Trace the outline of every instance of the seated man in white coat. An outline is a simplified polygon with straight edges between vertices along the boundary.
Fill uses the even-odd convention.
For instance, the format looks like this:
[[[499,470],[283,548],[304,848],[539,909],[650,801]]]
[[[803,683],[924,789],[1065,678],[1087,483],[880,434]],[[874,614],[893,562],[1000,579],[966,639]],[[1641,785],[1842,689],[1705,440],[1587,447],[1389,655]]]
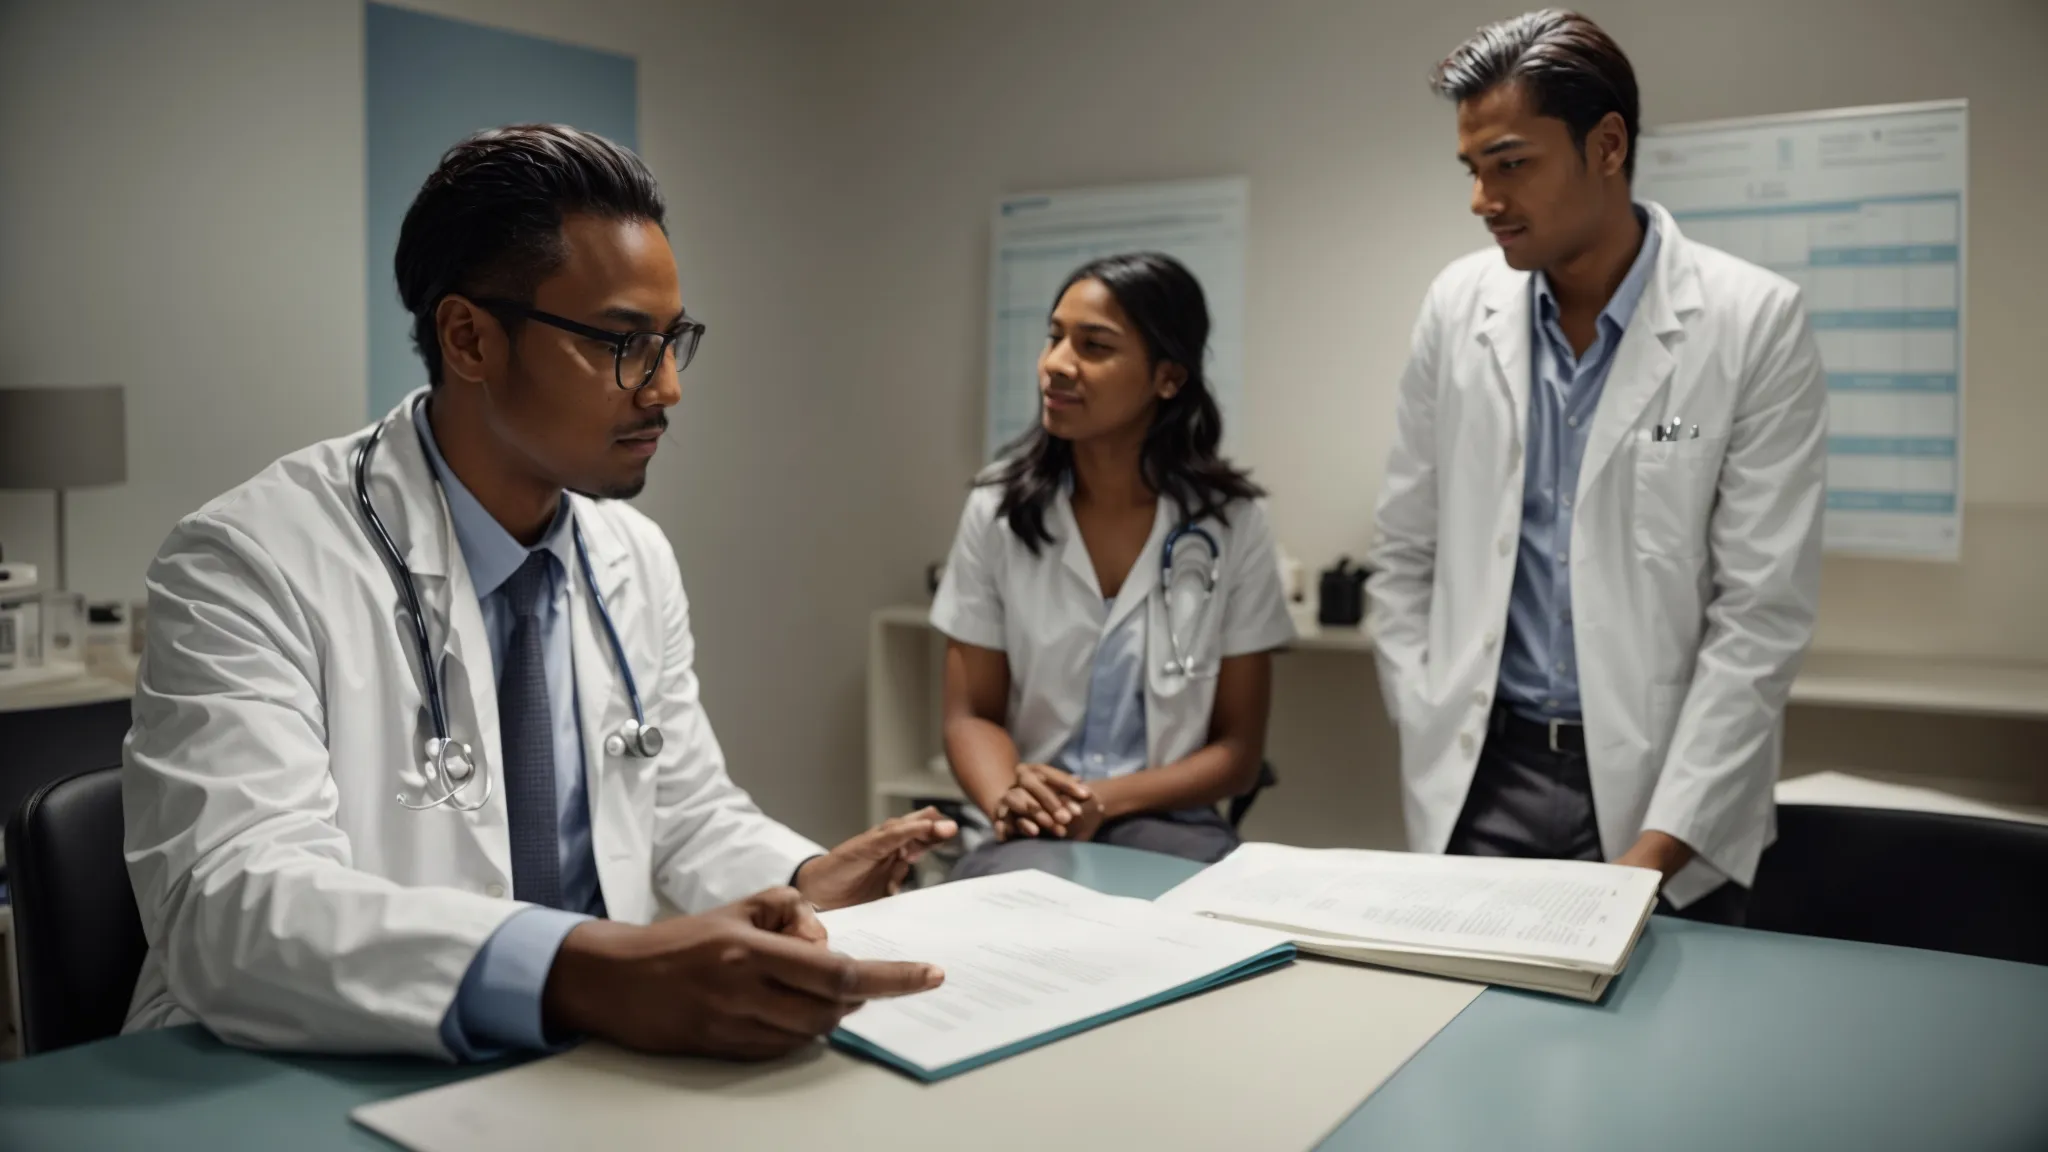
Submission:
[[[920,852],[955,829],[930,810],[890,822],[829,852],[764,815],[729,778],[699,699],[688,610],[675,558],[660,529],[621,500],[637,494],[703,328],[686,315],[656,182],[630,151],[570,128],[528,126],[484,133],[450,150],[407,212],[396,253],[397,282],[430,383],[369,430],[293,453],[178,524],[148,574],[149,631],[123,773],[127,857],[149,948],[130,1011],[129,1030],[196,1020],[232,1043],[299,1050],[414,1053],[469,1059],[591,1035],[640,1049],[759,1059],[814,1041],[867,999],[933,988],[942,976],[926,964],[858,963],[830,951],[814,911],[886,896]]]
[[[1439,66],[1436,89],[1457,102],[1459,158],[1471,173],[1471,210],[1485,220],[1496,247],[1452,263],[1429,289],[1400,388],[1395,441],[1380,499],[1369,596],[1382,684],[1399,732],[1410,846],[1424,851],[1612,860],[1661,872],[1666,906],[1700,918],[1739,923],[1760,854],[1772,838],[1781,713],[1814,624],[1818,595],[1826,396],[1819,358],[1796,287],[1781,277],[1686,239],[1665,210],[1631,196],[1639,97],[1628,58],[1591,20],[1553,9],[1484,28]]]

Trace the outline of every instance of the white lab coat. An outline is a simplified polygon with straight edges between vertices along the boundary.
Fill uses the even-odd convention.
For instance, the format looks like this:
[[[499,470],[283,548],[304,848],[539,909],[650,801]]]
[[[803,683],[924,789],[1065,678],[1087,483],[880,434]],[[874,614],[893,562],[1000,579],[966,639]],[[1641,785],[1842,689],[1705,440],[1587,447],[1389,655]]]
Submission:
[[[1681,907],[1731,877],[1750,885],[1760,853],[1775,836],[1773,789],[1779,765],[1782,709],[1814,624],[1818,595],[1827,405],[1822,368],[1797,289],[1783,278],[1684,238],[1663,208],[1651,204],[1663,240],[1653,273],[1619,347],[1595,416],[1578,481],[1568,564],[1589,769],[1602,846],[1612,860],[1649,828],[1677,836],[1700,854],[1664,890]],[[1467,794],[1493,703],[1519,542],[1531,359],[1531,280],[1490,250],[1459,259],[1435,280],[1423,307],[1400,388],[1398,426],[1378,509],[1369,599],[1383,689],[1400,735],[1406,823],[1413,850],[1443,852]],[[1676,418],[1700,437],[1653,442],[1651,427]]]
[[[179,523],[148,572],[148,634],[123,772],[127,857],[149,948],[130,1010],[128,1031],[195,1020],[236,1044],[307,1050],[445,1054],[438,1028],[476,951],[515,912],[492,654],[479,604],[442,495],[408,414],[417,392],[389,415],[370,474],[373,500],[420,589],[456,739],[470,743],[494,790],[482,810],[405,811],[395,798],[423,799],[422,744],[431,734],[414,643],[398,589],[367,535],[351,486],[360,433],[291,454]],[[572,572],[569,615],[596,865],[611,918],[646,923],[664,906],[695,912],[783,883],[818,846],[765,816],[729,778],[699,698],[687,604],[672,550],[654,523],[626,504],[569,497],[652,724],[663,728],[667,747],[653,760],[607,755],[603,743],[632,713],[585,578]]]
[[[1172,500],[1160,499],[1149,539],[1105,615],[1101,587],[1064,489],[1053,500],[1044,523],[1055,539],[1034,555],[998,514],[1000,487],[976,487],[966,503],[931,618],[936,629],[963,643],[1006,653],[1011,674],[1008,729],[1024,762],[1051,764],[1085,718],[1092,664],[1099,646],[1132,612],[1145,611],[1144,666],[1148,766],[1161,767],[1182,760],[1208,744],[1219,659],[1284,647],[1294,639],[1265,512],[1256,502],[1238,501],[1224,510],[1229,522],[1203,520],[1222,552],[1218,586],[1205,604],[1188,575],[1175,580],[1173,619],[1186,656],[1209,676],[1188,677],[1172,672],[1160,567],[1164,542],[1179,520]],[[1209,559],[1202,542],[1188,537],[1175,550],[1183,571]]]

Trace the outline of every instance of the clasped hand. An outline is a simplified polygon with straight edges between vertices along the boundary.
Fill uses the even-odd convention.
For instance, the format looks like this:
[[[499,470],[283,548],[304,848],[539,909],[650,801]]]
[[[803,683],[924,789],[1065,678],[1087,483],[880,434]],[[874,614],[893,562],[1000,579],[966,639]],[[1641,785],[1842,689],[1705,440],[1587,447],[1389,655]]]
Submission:
[[[1104,807],[1095,792],[1073,776],[1049,765],[1019,764],[1016,781],[998,800],[991,814],[997,840],[1043,837],[1080,841],[1092,841],[1104,820]]]

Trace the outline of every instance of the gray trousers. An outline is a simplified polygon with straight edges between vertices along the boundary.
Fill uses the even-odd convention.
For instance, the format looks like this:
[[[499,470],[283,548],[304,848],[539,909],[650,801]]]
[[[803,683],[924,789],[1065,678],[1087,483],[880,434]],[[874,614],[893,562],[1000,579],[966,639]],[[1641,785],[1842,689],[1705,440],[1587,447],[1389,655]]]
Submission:
[[[1481,753],[1467,796],[1446,851],[1451,854],[1601,861],[1605,858],[1600,840],[1586,757],[1514,741],[1496,723]],[[1657,911],[1682,918],[1739,926],[1745,922],[1749,892],[1731,880],[1679,911],[1660,896]]]
[[[1239,837],[1224,818],[1208,809],[1188,813],[1139,815],[1102,825],[1093,841],[1180,857],[1206,864],[1219,860],[1239,846]],[[1057,874],[1064,856],[1066,841],[1048,838],[985,842],[960,860],[949,875],[952,880],[1037,868]]]

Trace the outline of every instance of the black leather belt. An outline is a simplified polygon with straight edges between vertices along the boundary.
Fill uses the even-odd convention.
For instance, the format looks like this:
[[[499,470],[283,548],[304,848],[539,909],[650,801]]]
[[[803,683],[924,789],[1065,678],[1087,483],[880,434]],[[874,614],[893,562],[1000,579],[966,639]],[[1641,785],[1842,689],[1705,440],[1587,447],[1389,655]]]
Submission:
[[[1583,723],[1573,721],[1529,719],[1519,715],[1506,706],[1497,704],[1493,709],[1490,727],[1492,734],[1517,746],[1536,751],[1584,756],[1586,747]]]

